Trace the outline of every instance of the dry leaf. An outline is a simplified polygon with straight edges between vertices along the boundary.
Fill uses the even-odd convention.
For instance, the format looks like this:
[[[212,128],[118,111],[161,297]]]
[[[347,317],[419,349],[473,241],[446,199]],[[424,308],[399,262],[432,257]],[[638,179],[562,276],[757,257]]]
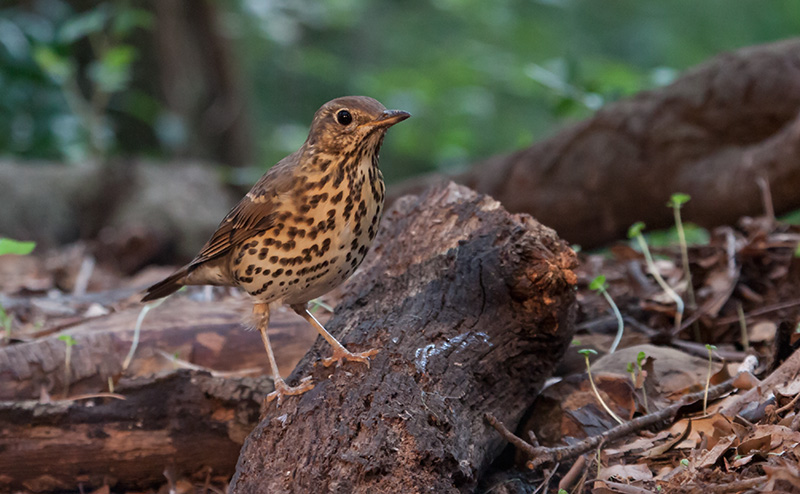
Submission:
[[[640,481],[651,480],[653,477],[652,473],[648,466],[643,464],[637,464],[627,465],[617,464],[605,468],[601,468],[598,477],[601,480],[607,480],[613,478],[621,480]]]

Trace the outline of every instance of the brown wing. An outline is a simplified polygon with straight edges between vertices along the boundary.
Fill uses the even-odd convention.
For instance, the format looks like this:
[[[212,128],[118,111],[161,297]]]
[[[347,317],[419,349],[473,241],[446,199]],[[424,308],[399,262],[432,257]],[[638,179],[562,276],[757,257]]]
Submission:
[[[190,268],[228,253],[232,247],[244,242],[255,234],[272,228],[280,211],[278,209],[288,198],[293,188],[298,152],[287,157],[276,165],[256,183],[249,193],[229,212],[220,224],[217,230],[190,264]]]

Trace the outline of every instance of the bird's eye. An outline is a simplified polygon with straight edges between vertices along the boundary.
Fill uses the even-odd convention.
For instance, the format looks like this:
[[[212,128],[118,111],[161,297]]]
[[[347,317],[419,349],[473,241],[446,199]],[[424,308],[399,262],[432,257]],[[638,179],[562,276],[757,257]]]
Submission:
[[[348,110],[342,110],[338,111],[336,115],[336,119],[338,123],[345,126],[350,124],[352,122],[353,118],[351,114]]]

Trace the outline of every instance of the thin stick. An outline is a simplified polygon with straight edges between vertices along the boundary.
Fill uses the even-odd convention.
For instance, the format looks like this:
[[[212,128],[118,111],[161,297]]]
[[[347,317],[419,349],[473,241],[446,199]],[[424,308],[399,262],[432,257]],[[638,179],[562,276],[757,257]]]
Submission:
[[[592,450],[604,441],[608,441],[622,437],[671,418],[684,406],[702,400],[705,389],[685,396],[677,403],[656,412],[636,418],[623,424],[569,446],[551,447],[535,447],[520,438],[510,431],[489,412],[484,415],[486,421],[495,428],[502,437],[531,458],[527,465],[531,469],[536,468],[542,464],[560,462],[585,453]],[[734,389],[734,383],[738,374],[730,379],[709,389],[708,396],[713,400]]]

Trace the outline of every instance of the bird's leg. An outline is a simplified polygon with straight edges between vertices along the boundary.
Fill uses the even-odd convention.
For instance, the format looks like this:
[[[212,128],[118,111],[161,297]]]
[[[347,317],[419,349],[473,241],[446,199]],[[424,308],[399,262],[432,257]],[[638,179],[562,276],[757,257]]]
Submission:
[[[323,365],[327,367],[335,363],[339,366],[343,360],[350,360],[364,363],[369,367],[369,357],[373,356],[380,351],[377,349],[372,349],[364,352],[354,353],[347,350],[337,339],[333,337],[313,315],[308,310],[306,304],[295,304],[290,306],[296,313],[308,321],[318,332],[333,348],[333,355],[329,358],[322,360]]]
[[[309,376],[303,379],[297,387],[289,387],[281,377],[279,371],[269,339],[267,332],[270,316],[269,305],[264,303],[256,303],[253,308],[253,312],[258,321],[257,325],[261,335],[268,357],[273,377],[274,389],[266,398],[267,403],[277,398],[277,406],[280,406],[283,396],[288,395],[299,395],[313,388],[314,384],[308,381],[312,378]]]

